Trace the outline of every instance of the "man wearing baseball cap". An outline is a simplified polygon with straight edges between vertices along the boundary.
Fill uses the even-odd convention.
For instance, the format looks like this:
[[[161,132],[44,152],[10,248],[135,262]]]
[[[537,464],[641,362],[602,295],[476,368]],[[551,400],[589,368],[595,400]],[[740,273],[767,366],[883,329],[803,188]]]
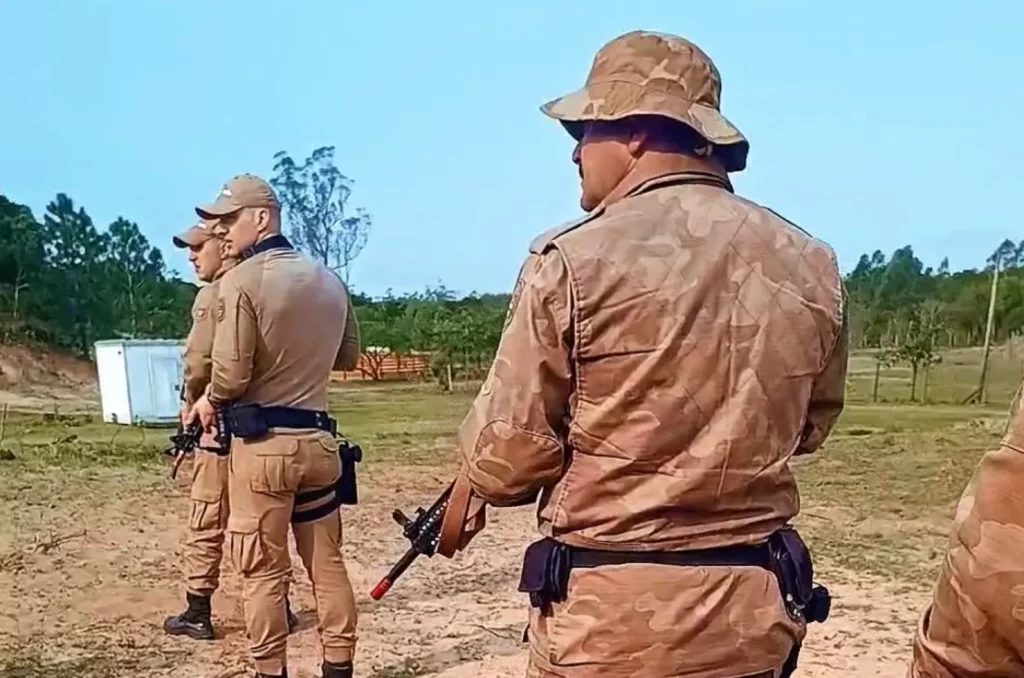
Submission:
[[[693,43],[673,35],[634,30],[607,43],[597,54],[584,88],[542,106],[577,141],[572,157],[580,172],[583,218],[536,237],[521,270],[493,366],[458,435],[463,464],[453,488],[437,551],[450,557],[485,525],[485,508],[537,503],[540,540],[526,549],[520,591],[530,594],[530,677],[588,678],[602,676],[774,678],[792,673],[808,622],[827,617],[828,592],[814,585],[810,554],[789,522],[798,512],[797,484],[788,464],[793,454],[810,454],[822,444],[843,407],[847,349],[843,285],[833,249],[762,206],[736,195],[727,174],[745,169],[750,143],[720,111],[721,77],[709,57]]]
[[[280,204],[271,187],[261,178],[246,173],[229,181],[212,203],[195,208],[202,218],[216,218],[229,255],[239,257],[240,263],[222,280],[216,303],[217,330],[212,347],[212,372],[208,387],[191,412],[211,431],[220,410],[232,440],[228,481],[232,511],[227,524],[227,542],[234,568],[242,575],[249,647],[259,678],[287,677],[286,581],[291,569],[287,537],[290,525],[299,554],[313,584],[323,656],[322,678],[352,678],[358,613],[341,550],[342,528],[340,505],[355,503],[354,478],[359,449],[338,441],[336,424],[327,411],[327,385],[332,369],[353,369],[359,356],[358,330],[346,286],[334,272],[296,251],[281,231]]]
[[[203,219],[214,220],[237,214],[242,210],[248,208],[265,208],[269,210],[280,210],[280,204],[275,192],[269,184],[261,178],[251,174],[243,174],[235,177],[225,184],[213,202],[196,208],[197,214]]]
[[[163,628],[170,635],[185,635],[197,640],[212,640],[214,636],[211,612],[211,599],[219,584],[220,566],[223,554],[224,533],[229,515],[228,486],[228,450],[221,447],[213,435],[205,433],[193,458],[193,479],[190,493],[191,509],[184,554],[187,609],[180,614],[166,619]],[[238,263],[236,258],[225,255],[223,241],[215,236],[216,220],[203,220],[172,238],[175,247],[189,249],[189,258],[200,281],[207,283],[198,290],[192,309],[192,324],[185,343],[182,394],[182,420],[202,395],[210,379],[212,369],[211,354],[216,326],[215,307],[221,278]],[[289,625],[293,630],[297,625],[297,620],[288,607]]]

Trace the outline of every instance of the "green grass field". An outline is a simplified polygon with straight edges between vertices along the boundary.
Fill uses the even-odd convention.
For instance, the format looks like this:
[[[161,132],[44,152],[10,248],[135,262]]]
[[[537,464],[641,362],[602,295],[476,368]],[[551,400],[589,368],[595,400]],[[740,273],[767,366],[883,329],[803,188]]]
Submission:
[[[0,522],[0,597],[0,613],[0,632],[0,678],[142,675],[178,675],[182,661],[203,668],[242,660],[246,650],[236,623],[227,650],[198,650],[156,637],[151,627],[177,604],[179,583],[174,562],[187,512],[185,480],[174,485],[167,477],[169,459],[160,453],[171,430],[110,426],[91,415],[9,413],[0,442],[0,506],[10,518]],[[1002,349],[994,353],[989,405],[955,405],[977,383],[978,351],[950,354],[928,377],[933,405],[908,404],[909,381],[900,369],[883,372],[878,403],[871,403],[873,364],[870,356],[855,355],[851,362],[848,405],[832,437],[818,454],[794,461],[804,508],[797,522],[815,554],[817,571],[842,592],[837,609],[878,606],[880,602],[854,603],[863,588],[886,588],[905,609],[885,632],[893,663],[863,669],[898,676],[912,622],[930,589],[942,554],[954,505],[982,454],[997,445],[1006,424],[1008,407],[1020,381],[1020,363]],[[347,435],[362,445],[361,493],[369,499],[355,510],[346,552],[361,587],[376,579],[404,548],[389,510],[425,505],[450,474],[454,459],[453,435],[476,390],[470,383],[449,394],[431,385],[352,385],[332,391],[331,408]],[[514,661],[506,674],[500,657],[517,657],[500,641],[501,650],[466,626],[477,653],[462,663],[420,661],[410,674],[408,658],[381,648],[369,650],[376,677],[404,675],[461,676],[458,666],[492,662],[496,676],[518,675]],[[473,592],[471,607],[499,589],[513,612],[522,603],[514,594],[516,559],[531,535],[529,510],[495,521],[493,543],[484,540],[476,549],[499,548],[508,560],[498,579]],[[483,576],[493,564],[486,553],[476,552],[459,571],[459,563],[420,562],[408,577],[410,593],[440,568],[443,576]],[[73,587],[111,587],[111,595],[130,596],[135,586],[150,592],[129,608],[82,615],[83,598]],[[125,628],[150,629],[142,635],[174,661],[146,665],[147,648],[95,630],[97,622],[111,623],[126,618]],[[822,645],[819,660],[811,640],[805,675],[827,675],[825,656],[840,650]],[[374,627],[378,612],[367,611],[367,647],[378,648]],[[110,563],[109,549],[122,549],[132,565]],[[443,641],[429,634],[416,637],[424,648]],[[460,599],[457,595],[436,613],[442,616]],[[91,545],[77,534],[104,536]],[[414,608],[425,603],[413,596],[405,602]],[[382,636],[402,631],[387,624]],[[303,641],[315,648],[315,633]],[[58,583],[60,594],[45,588]]]

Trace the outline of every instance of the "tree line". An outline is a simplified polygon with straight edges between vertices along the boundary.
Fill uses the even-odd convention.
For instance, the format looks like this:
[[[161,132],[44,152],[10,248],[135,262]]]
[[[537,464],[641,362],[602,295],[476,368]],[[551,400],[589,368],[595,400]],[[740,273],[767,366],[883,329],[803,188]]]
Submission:
[[[38,218],[30,208],[0,193],[0,343],[40,345],[88,358],[96,341],[110,339],[183,338],[189,330],[191,306],[198,288],[187,273],[184,278],[168,268],[160,248],[152,245],[135,222],[120,217],[102,229],[69,195],[58,193]],[[372,298],[351,288],[365,348],[361,369],[371,378],[381,378],[385,352],[428,352],[432,371],[443,381],[484,371],[497,345],[509,295],[457,295],[442,285],[417,293]],[[283,151],[275,155],[271,181],[282,202],[286,233],[297,247],[349,281],[351,266],[368,241],[371,219],[365,208],[349,209],[353,183],[334,166],[334,147],[321,147],[300,163]]]
[[[36,343],[88,357],[95,341],[116,338],[180,338],[187,334],[196,284],[168,269],[160,249],[152,245],[134,222],[120,217],[102,229],[67,194],[60,193],[47,205],[40,219],[26,206],[0,194],[0,341],[7,343]],[[936,362],[941,349],[980,345],[985,337],[993,272],[998,265],[1000,274],[991,336],[996,344],[1024,331],[1024,242],[1006,241],[999,245],[983,267],[952,272],[946,259],[936,268],[926,267],[908,244],[887,256],[880,251],[863,255],[844,279],[849,293],[848,314],[853,348],[875,349],[880,363],[909,365],[914,373]],[[350,283],[366,350],[361,367],[370,378],[380,378],[384,352],[428,352],[435,375],[450,382],[452,376],[473,376],[485,370],[498,344],[509,299],[509,294],[459,295],[442,285],[419,293],[368,297]],[[300,163],[283,151],[275,155],[271,181],[281,198],[288,235],[297,247],[349,280],[352,264],[368,240],[372,220],[366,209],[348,207],[353,183],[334,166],[334,147],[321,147]]]

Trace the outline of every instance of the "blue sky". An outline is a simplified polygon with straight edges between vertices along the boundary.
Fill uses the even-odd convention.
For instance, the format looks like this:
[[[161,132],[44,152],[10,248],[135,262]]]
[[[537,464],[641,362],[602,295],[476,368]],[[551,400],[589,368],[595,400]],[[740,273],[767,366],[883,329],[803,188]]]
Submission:
[[[712,56],[724,77],[724,111],[752,141],[748,169],[732,178],[739,192],[776,210],[834,246],[846,271],[863,252],[912,245],[927,265],[948,255],[953,269],[980,265],[1003,238],[1024,238],[1014,195],[1022,195],[1024,71],[1024,3],[979,1],[969,13],[966,1],[836,2],[750,0],[729,2],[434,2],[250,1],[9,0],[3,4],[0,50],[5,95],[0,110],[0,192],[31,206],[39,217],[56,192],[66,192],[102,226],[121,216],[134,220],[185,277],[192,277],[185,258],[170,245],[170,237],[193,221],[192,205],[212,198],[229,176],[246,171],[269,175],[273,153],[284,149],[300,160],[319,145],[336,145],[339,169],[355,181],[351,205],[369,209],[375,222],[368,244],[352,270],[353,287],[371,294],[411,291],[441,282],[459,291],[508,291],[532,236],[580,214],[570,137],[538,111],[540,103],[581,86],[596,49],[619,33],[638,28],[677,33],[694,40]]]

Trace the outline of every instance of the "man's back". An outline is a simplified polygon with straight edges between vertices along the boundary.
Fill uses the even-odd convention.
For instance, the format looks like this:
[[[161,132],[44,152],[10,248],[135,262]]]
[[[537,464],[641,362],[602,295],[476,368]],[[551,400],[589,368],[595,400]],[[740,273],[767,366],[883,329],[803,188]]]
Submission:
[[[347,292],[341,280],[331,271],[293,250],[280,248],[263,252],[242,262],[223,279],[221,296],[226,304],[239,303],[238,313],[255,314],[257,337],[239,337],[238,346],[253,346],[251,379],[237,402],[286,406],[314,410],[325,410],[327,380],[338,352],[346,325],[348,306]],[[235,317],[228,308],[228,317]]]
[[[570,467],[540,506],[541,530],[573,545],[638,550],[670,550],[712,547],[764,539],[798,511],[797,489],[786,462],[800,444],[812,391],[840,336],[843,302],[841,278],[830,248],[771,213],[716,186],[675,183],[670,176],[611,206],[593,220],[550,240],[571,269],[576,317],[575,358],[577,393],[569,429]]]
[[[798,511],[797,489],[787,463],[792,453],[814,451],[841,410],[846,354],[841,279],[830,249],[780,218],[718,187],[679,183],[679,176],[654,180],[577,227],[540,237],[531,247],[536,255],[550,257],[555,247],[570,274],[573,392],[566,437],[565,464],[556,482],[542,492],[538,511],[540,532],[566,544],[603,551],[690,551],[765,540]],[[775,576],[766,569],[742,565],[673,567],[634,561],[624,567],[581,567],[572,571],[567,600],[530,616],[531,662],[543,675],[669,678],[684,675],[730,678],[780,666],[804,634],[804,623],[786,613]],[[507,458],[497,456],[483,443],[473,467],[484,471]]]

